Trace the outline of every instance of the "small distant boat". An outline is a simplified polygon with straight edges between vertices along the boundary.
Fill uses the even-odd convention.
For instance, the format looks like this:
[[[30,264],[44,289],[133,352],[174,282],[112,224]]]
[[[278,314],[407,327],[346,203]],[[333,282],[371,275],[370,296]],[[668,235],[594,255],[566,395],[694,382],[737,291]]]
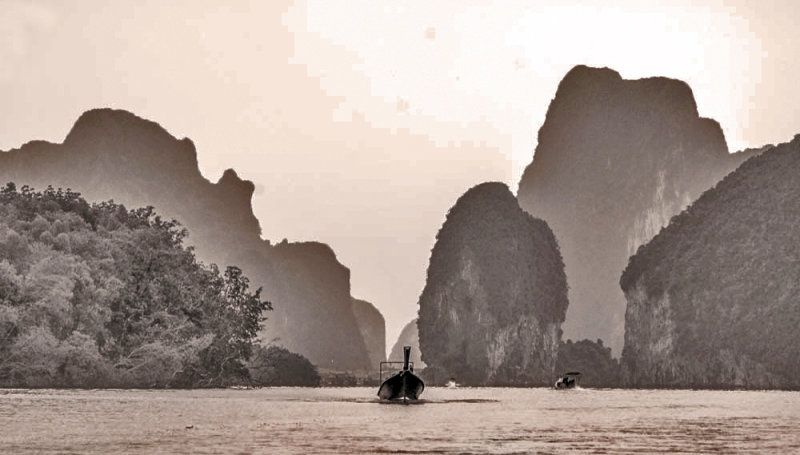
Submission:
[[[424,383],[420,378],[413,374],[413,366],[409,369],[410,346],[404,346],[404,356],[403,369],[399,372],[385,380],[379,388],[378,395],[381,400],[417,400],[424,389]],[[386,363],[390,364],[395,362],[382,362],[381,367]]]
[[[581,375],[581,372],[567,372],[558,379],[554,385],[555,389],[570,389],[576,387],[578,380]]]
[[[451,378],[445,385],[446,388],[451,388],[449,389],[457,388],[458,386],[458,384],[456,383],[454,378]]]

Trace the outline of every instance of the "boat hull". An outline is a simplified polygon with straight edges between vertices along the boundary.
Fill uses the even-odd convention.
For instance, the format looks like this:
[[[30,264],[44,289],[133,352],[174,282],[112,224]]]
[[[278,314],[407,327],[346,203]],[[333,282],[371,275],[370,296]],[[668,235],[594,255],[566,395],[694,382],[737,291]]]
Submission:
[[[559,389],[571,389],[576,387],[577,383],[576,379],[567,377],[562,377],[554,384],[554,388]]]
[[[404,399],[417,400],[424,390],[424,384],[422,380],[411,372],[407,370],[400,372],[384,381],[379,388],[378,395],[381,400],[393,400]]]

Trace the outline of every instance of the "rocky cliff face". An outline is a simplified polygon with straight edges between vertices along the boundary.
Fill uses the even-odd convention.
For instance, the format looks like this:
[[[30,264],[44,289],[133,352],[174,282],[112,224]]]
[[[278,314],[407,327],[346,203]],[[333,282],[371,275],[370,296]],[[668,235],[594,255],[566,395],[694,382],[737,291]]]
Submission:
[[[432,251],[425,287],[421,295],[418,324],[420,346],[424,362],[437,372],[437,376],[454,377],[459,383],[504,385],[547,384],[551,382],[567,303],[567,290],[563,264],[555,238],[546,223],[525,213],[507,187],[500,183],[484,183],[467,191],[449,212]]]
[[[410,360],[418,371],[426,367],[426,365],[421,358],[421,353],[419,345],[419,334],[417,326],[417,319],[414,319],[403,328],[397,340],[393,346],[388,360],[395,361],[402,361],[404,357],[403,346],[411,346]]]
[[[560,243],[570,287],[570,305],[564,329],[566,337],[602,339],[618,353],[622,346],[625,300],[618,286],[618,278],[630,255],[651,238],[676,214],[756,151],[729,155],[721,129],[715,121],[699,117],[691,89],[684,82],[663,78],[624,80],[613,70],[577,66],[562,79],[539,133],[534,159],[523,174],[518,193],[519,204],[528,212],[547,221]]]
[[[190,139],[178,140],[157,124],[120,110],[99,109],[87,112],[80,117],[62,144],[33,141],[16,150],[0,153],[0,182],[14,181],[18,186],[29,185],[41,190],[48,186],[70,188],[95,201],[113,199],[130,207],[153,205],[162,217],[178,219],[190,232],[188,243],[195,246],[198,258],[208,263],[240,266],[251,280],[253,287],[264,286],[263,296],[273,302],[275,310],[269,316],[264,337],[305,356],[321,368],[347,370],[373,368],[352,307],[348,269],[340,264],[329,247],[316,243],[281,243],[274,246],[260,238],[260,227],[251,207],[254,184],[241,180],[233,170],[227,170],[217,183],[211,183],[202,176],[198,168],[196,151]],[[369,331],[384,329],[370,326]]]
[[[625,345],[621,361],[624,381],[630,386],[651,387],[703,387],[800,388],[796,370],[800,362],[800,285],[797,278],[800,250],[797,240],[797,227],[800,222],[800,140],[800,134],[791,142],[768,150],[744,163],[671,221],[669,225],[631,257],[620,281],[627,300]]]
[[[330,370],[373,370],[374,366],[370,361],[363,333],[353,310],[352,298],[350,294],[350,271],[338,261],[332,249],[327,245],[316,242],[306,242],[292,243],[284,241],[269,249],[268,257],[273,261],[275,273],[269,276],[268,287],[275,296],[275,307],[280,302],[291,302],[292,308],[275,318],[274,324],[266,324],[266,336],[278,336],[279,343],[288,349],[306,356],[319,367]],[[373,330],[386,330],[382,327]]]
[[[366,301],[357,299],[352,299],[352,309],[359,327],[363,336],[366,346],[370,364],[371,372],[378,368],[380,362],[386,360],[386,344],[385,321],[381,313],[370,303]]]

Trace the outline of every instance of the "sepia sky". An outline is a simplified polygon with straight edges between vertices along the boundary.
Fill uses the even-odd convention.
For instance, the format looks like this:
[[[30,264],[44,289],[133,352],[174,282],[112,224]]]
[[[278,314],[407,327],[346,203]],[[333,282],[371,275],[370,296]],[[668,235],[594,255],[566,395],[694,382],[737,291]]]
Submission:
[[[60,142],[83,111],[100,106],[124,109],[158,122],[177,137],[189,137],[196,143],[202,174],[215,182],[227,167],[257,184],[253,207],[268,240],[320,240],[330,244],[351,272],[352,295],[373,302],[387,318],[387,348],[391,348],[402,326],[415,317],[431,247],[448,209],[466,189],[485,180],[503,180],[515,191],[520,174],[532,158],[536,135],[561,77],[575,64],[612,67],[626,78],[669,76],[690,83],[701,115],[719,120],[731,150],[786,141],[800,131],[800,94],[798,53],[800,8],[794,1],[525,1],[271,1],[237,2],[199,1],[0,1],[0,150],[15,149],[32,138]]]

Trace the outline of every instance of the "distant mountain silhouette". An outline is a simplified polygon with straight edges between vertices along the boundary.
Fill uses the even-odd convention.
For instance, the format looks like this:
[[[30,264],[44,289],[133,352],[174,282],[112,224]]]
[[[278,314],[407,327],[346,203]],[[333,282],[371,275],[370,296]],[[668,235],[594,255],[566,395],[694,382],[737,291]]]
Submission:
[[[380,311],[367,301],[356,299],[352,299],[352,310],[355,316],[366,345],[370,366],[370,370],[373,371],[378,368],[380,362],[386,360],[386,344],[385,321]]]
[[[35,140],[15,150],[0,154],[0,182],[14,181],[19,188],[26,184],[42,190],[47,186],[71,188],[90,200],[113,200],[131,207],[153,205],[162,216],[179,220],[191,232],[187,242],[195,246],[197,255],[202,261],[216,263],[221,267],[230,264],[239,265],[251,279],[253,287],[264,286],[263,296],[273,302],[275,311],[270,314],[264,337],[306,357],[321,368],[337,370],[373,369],[353,308],[348,269],[338,262],[334,253],[328,246],[316,242],[271,244],[260,238],[260,225],[252,211],[251,202],[254,186],[251,182],[241,180],[233,170],[227,170],[216,184],[206,180],[199,171],[195,147],[189,139],[178,140],[157,124],[121,110],[99,109],[86,112],[78,120],[61,145]],[[366,327],[368,332],[384,331],[382,319],[370,318],[378,327]]]
[[[621,361],[624,379],[628,385],[644,387],[693,387],[800,388],[797,370],[800,360],[800,246],[797,239],[800,222],[800,138],[799,134],[793,141],[768,150],[748,160],[671,221],[669,225],[631,257],[620,283],[627,299],[625,345]]]
[[[459,383],[470,385],[535,385],[550,384],[553,377],[562,324],[567,306],[567,288],[564,265],[552,232],[545,222],[524,212],[506,185],[501,183],[483,183],[468,190],[449,211],[432,250],[426,284],[419,300],[419,318],[417,323],[422,358],[427,365],[425,375],[439,381],[452,377]]]
[[[417,318],[407,324],[402,330],[397,340],[393,346],[390,354],[388,360],[393,361],[402,361],[404,357],[403,346],[411,346],[410,360],[414,363],[416,369],[421,369],[427,367],[421,358],[421,352],[419,346],[419,336],[417,326]]]
[[[619,354],[622,346],[625,300],[618,286],[619,277],[630,255],[651,238],[676,214],[756,151],[729,154],[722,131],[715,121],[699,117],[691,90],[685,82],[664,78],[626,80],[613,70],[576,66],[561,81],[538,135],[538,143],[533,160],[521,178],[518,194],[520,205],[528,212],[547,221],[558,239],[564,259],[570,290],[570,305],[564,327],[565,335],[574,338],[602,339]]]

